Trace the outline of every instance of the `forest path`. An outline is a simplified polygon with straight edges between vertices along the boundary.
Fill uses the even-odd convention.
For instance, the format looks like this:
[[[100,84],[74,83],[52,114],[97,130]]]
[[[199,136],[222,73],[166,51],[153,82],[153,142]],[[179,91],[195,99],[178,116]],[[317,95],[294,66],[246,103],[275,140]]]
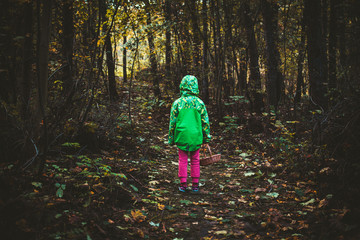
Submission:
[[[140,143],[139,149],[140,155],[131,161],[124,160],[128,172],[134,170],[133,177],[134,183],[139,189],[135,204],[124,214],[125,224],[118,228],[126,235],[131,238],[143,237],[153,239],[309,239],[314,235],[316,211],[326,205],[326,199],[318,199],[316,185],[312,180],[289,170],[287,162],[281,159],[277,159],[271,146],[272,142],[262,134],[253,134],[248,131],[248,127],[233,124],[232,119],[225,120],[225,124],[217,124],[210,105],[208,109],[213,125],[211,132],[213,138],[210,144],[214,152],[223,154],[221,161],[212,165],[201,167],[200,190],[197,194],[190,190],[184,193],[179,192],[178,165],[177,148],[167,145],[167,134],[169,114],[170,100],[166,100],[162,108],[157,112],[152,113],[144,111],[144,107],[150,100],[142,100],[133,96],[141,102],[135,102],[133,112],[139,114],[133,118],[140,124],[138,128]],[[190,172],[188,182],[191,187]]]
[[[162,234],[157,237],[169,239],[169,234],[178,239],[236,239],[240,238],[255,239],[278,239],[282,238],[293,239],[300,239],[306,232],[308,225],[304,218],[313,208],[308,205],[314,201],[304,196],[305,192],[297,187],[301,186],[307,189],[309,196],[311,182],[307,183],[290,184],[285,180],[276,177],[276,173],[259,170],[263,164],[269,166],[269,162],[255,164],[250,155],[243,160],[242,158],[230,159],[224,154],[221,161],[215,164],[201,168],[200,189],[199,193],[192,193],[191,190],[184,193],[179,192],[177,188],[179,183],[177,176],[176,150],[174,154],[170,154],[166,161],[159,163],[157,167],[152,169],[148,176],[149,180],[147,187],[149,195],[141,201],[155,205],[147,209],[148,219],[151,219],[150,225],[158,226]]]
[[[258,152],[247,149],[240,150],[232,146],[237,140],[229,140],[228,144],[219,144],[225,142],[219,129],[212,131],[214,139],[210,145],[214,146],[214,151],[223,154],[220,162],[207,166],[201,166],[200,189],[199,193],[193,193],[190,189],[192,178],[188,177],[189,191],[183,193],[178,191],[179,181],[177,176],[178,168],[177,148],[168,146],[166,142],[167,127],[163,127],[166,122],[160,124],[148,119],[149,123],[143,125],[151,127],[144,132],[151,132],[151,142],[147,152],[153,160],[135,161],[129,168],[141,169],[147,174],[141,174],[141,180],[136,179],[142,186],[136,209],[132,210],[131,214],[125,215],[125,219],[132,223],[132,234],[142,237],[146,236],[158,239],[309,239],[311,234],[307,220],[312,215],[316,205],[323,204],[316,197],[315,183],[310,180],[295,180],[294,176],[286,174],[286,167],[270,157],[264,152]],[[123,228],[125,232],[129,230],[129,226]],[[142,219],[142,215],[146,216],[146,220]],[[147,225],[142,223],[147,221]],[[135,227],[137,222],[139,226]]]

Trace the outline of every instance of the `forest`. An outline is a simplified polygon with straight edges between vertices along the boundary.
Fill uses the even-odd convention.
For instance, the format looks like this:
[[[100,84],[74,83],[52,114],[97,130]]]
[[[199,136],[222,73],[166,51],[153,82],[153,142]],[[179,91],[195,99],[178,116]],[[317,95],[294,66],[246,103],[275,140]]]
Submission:
[[[360,239],[360,158],[356,151],[360,149],[360,2],[355,0],[51,0],[0,0],[0,224],[2,239],[204,239]],[[205,104],[209,115],[212,139],[209,144],[214,154],[221,154],[221,160],[208,166],[202,166],[198,193],[178,192],[178,148],[168,145],[170,110],[173,102],[180,97],[180,82],[185,75],[194,75],[198,81],[200,97]],[[205,149],[200,156],[210,155]]]

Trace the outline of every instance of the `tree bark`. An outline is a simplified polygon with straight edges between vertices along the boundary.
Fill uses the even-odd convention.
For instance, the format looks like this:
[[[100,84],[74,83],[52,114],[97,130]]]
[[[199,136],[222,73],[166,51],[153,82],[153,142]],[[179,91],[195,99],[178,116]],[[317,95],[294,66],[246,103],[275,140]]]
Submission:
[[[170,0],[165,0],[165,10],[164,8],[166,25],[165,36],[165,78],[168,79],[170,78],[171,74],[171,29],[170,25],[171,19],[171,5]]]
[[[224,72],[227,74],[224,74],[224,80],[223,84],[224,92],[224,99],[228,99],[231,94],[231,89],[234,89],[233,79],[232,54],[232,13],[233,9],[232,2],[230,1],[223,1],[224,16],[225,24],[224,22],[225,30],[224,47],[223,54],[223,58],[224,65]]]
[[[146,6],[145,6],[147,21],[148,28],[147,31],[147,35],[149,48],[149,52],[150,56],[149,55],[151,70],[151,75],[153,82],[153,89],[155,97],[160,99],[161,97],[160,92],[159,81],[157,71],[157,64],[155,48],[154,39],[154,35],[153,31],[150,26],[151,26],[152,22],[151,15],[151,6],[149,0],[144,0]]]
[[[123,60],[123,82],[126,83],[127,83],[127,50],[126,46],[127,40],[127,32],[124,32],[123,41]],[[126,13],[128,9],[127,6],[127,1],[125,1],[124,4],[125,4],[124,8],[124,12]]]
[[[38,81],[38,87],[39,109],[39,118],[41,115],[41,124],[43,128],[43,133],[40,139],[43,154],[40,159],[38,172],[39,176],[42,172],[45,164],[45,159],[48,149],[48,140],[47,125],[46,110],[48,95],[48,74],[49,52],[49,46],[51,27],[51,20],[52,0],[40,0],[37,4],[39,16],[38,46],[37,53],[38,63],[37,61]],[[36,119],[35,123],[36,122],[40,119]],[[37,128],[38,124],[35,128]]]
[[[208,62],[208,53],[209,49],[208,44],[208,13],[207,0],[203,0],[202,11],[203,31],[203,68],[202,66],[203,71],[202,78],[203,76],[202,83],[202,93],[204,102],[207,104],[209,103],[209,90],[208,73],[209,69]]]
[[[38,77],[39,99],[40,107],[44,117],[45,112],[44,112],[47,104],[48,90],[48,70],[49,52],[49,48],[51,17],[51,12],[52,0],[40,0],[40,4],[42,4],[42,12],[40,16],[40,28],[38,42],[39,40],[38,47]]]
[[[268,104],[275,107],[276,110],[281,96],[281,88],[283,84],[283,77],[279,69],[280,59],[279,52],[277,46],[278,39],[277,38],[278,31],[277,26],[277,11],[278,7],[276,3],[271,3],[266,0],[261,0],[261,7],[264,21],[264,25],[266,44],[267,71],[267,88]]]
[[[330,0],[330,18],[329,27],[330,25],[329,34],[329,64],[328,62],[329,68],[329,89],[335,89],[336,87],[336,73],[337,75],[336,66],[336,54],[337,36],[336,38],[337,32],[337,20],[336,7],[339,1],[335,0]]]
[[[114,101],[118,99],[118,94],[116,89],[115,68],[115,64],[113,56],[111,37],[111,26],[108,21],[110,20],[106,17],[107,5],[106,0],[100,0],[101,2],[101,11],[103,23],[103,31],[104,29],[106,35],[105,38],[106,58],[106,62],[108,73],[108,82],[109,96],[111,101]]]
[[[31,87],[32,79],[32,74],[33,52],[33,33],[32,29],[33,23],[33,4],[30,0],[30,2],[25,3],[24,10],[24,25],[23,23],[24,30],[24,34],[25,38],[23,50],[23,67],[22,86],[20,86],[22,94],[21,98],[22,100],[22,118],[26,120],[29,116],[29,104]]]
[[[309,71],[310,97],[311,96],[314,103],[324,109],[328,108],[327,107],[327,103],[325,97],[325,88],[324,84],[326,79],[326,69],[324,60],[323,37],[321,21],[321,6],[320,1],[306,0],[304,2],[304,9],[306,18],[307,32],[308,63]]]
[[[300,43],[298,47],[299,54],[297,60],[297,71],[296,90],[294,100],[294,104],[296,105],[300,102],[301,98],[302,92],[305,94],[303,71],[303,70],[305,55],[305,36],[306,32],[305,25],[304,13],[301,20],[301,31],[300,29],[301,38]]]
[[[123,46],[124,44],[123,51],[123,82],[126,83],[127,83],[127,50],[125,46],[125,45],[127,42],[127,38],[125,35],[123,38]]]
[[[253,104],[252,108],[255,112],[260,113],[264,106],[262,98],[261,90],[261,83],[259,67],[258,58],[259,58],[256,40],[254,30],[254,23],[251,17],[250,9],[249,5],[249,1],[245,1],[243,5],[244,14],[242,14],[244,18],[244,22],[246,30],[246,36],[248,44],[249,64],[250,71],[248,88],[253,99]]]
[[[198,77],[200,70],[199,71],[200,61],[200,44],[201,46],[199,29],[198,18],[198,14],[196,0],[186,0],[189,10],[191,23],[193,35],[193,71],[192,71],[194,75]]]
[[[64,92],[69,92],[73,84],[73,40],[74,36],[73,15],[73,0],[67,0],[63,2],[63,35],[63,45],[62,49],[64,60],[64,66],[62,80],[63,80]]]

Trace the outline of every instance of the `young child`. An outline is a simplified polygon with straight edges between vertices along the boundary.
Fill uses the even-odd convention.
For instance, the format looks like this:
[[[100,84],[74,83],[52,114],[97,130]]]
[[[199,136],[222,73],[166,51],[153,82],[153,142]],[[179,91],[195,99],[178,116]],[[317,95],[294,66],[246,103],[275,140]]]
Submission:
[[[187,75],[181,80],[180,89],[181,97],[174,102],[171,108],[169,130],[169,137],[168,141],[170,145],[177,145],[178,148],[179,162],[178,176],[180,179],[179,191],[185,192],[187,188],[187,174],[188,156],[190,157],[191,161],[192,192],[199,191],[200,164],[199,151],[201,145],[209,142],[211,138],[210,133],[210,127],[208,115],[205,105],[202,100],[198,97],[199,91],[197,78],[191,75]]]

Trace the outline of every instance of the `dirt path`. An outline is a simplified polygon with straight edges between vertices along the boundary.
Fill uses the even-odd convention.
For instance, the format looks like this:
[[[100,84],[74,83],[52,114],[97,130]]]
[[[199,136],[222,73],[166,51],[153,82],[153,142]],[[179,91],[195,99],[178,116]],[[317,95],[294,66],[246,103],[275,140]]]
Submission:
[[[294,179],[291,174],[286,173],[285,166],[263,153],[240,150],[216,149],[222,153],[222,160],[216,164],[201,167],[200,192],[195,194],[190,191],[183,193],[179,192],[177,188],[179,183],[177,176],[177,149],[163,144],[166,140],[166,131],[153,132],[152,150],[156,150],[152,161],[135,162],[134,167],[143,168],[142,172],[147,172],[146,176],[140,176],[143,187],[137,203],[132,208],[137,209],[123,216],[129,224],[123,227],[123,233],[129,234],[129,229],[134,236],[161,239],[310,239],[313,233],[309,229],[309,222],[316,209],[324,203],[317,199],[314,183],[310,180]],[[215,135],[212,145],[219,146],[220,137]],[[187,180],[191,182],[191,177]]]
[[[201,188],[200,192],[195,194],[190,191],[181,194],[177,189],[178,184],[177,175],[176,153],[172,153],[163,163],[158,165],[158,169],[153,169],[149,175],[148,196],[141,201],[149,204],[147,211],[149,224],[154,226],[153,230],[162,232],[157,236],[164,239],[176,238],[181,239],[228,239],[235,238],[262,239],[266,238],[273,239],[301,239],[306,237],[308,225],[304,219],[311,209],[310,203],[306,204],[309,208],[305,209],[301,204],[308,198],[302,200],[295,195],[295,186],[287,184],[285,180],[277,178],[275,173],[266,174],[259,169],[264,163],[259,163],[256,168],[249,157],[245,162],[242,158],[230,159],[224,157],[221,162],[210,166],[202,167],[200,183]],[[308,183],[299,183],[306,187]]]

